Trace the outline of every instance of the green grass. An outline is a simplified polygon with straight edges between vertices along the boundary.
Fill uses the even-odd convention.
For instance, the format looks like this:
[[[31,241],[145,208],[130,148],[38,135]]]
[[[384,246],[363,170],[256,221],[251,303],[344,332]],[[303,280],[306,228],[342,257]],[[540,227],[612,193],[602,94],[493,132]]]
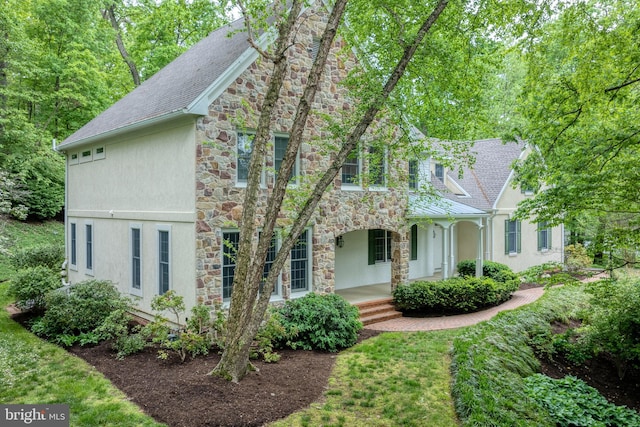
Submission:
[[[7,293],[8,282],[4,281],[0,286],[0,401],[4,404],[50,404],[61,403],[70,405],[70,426],[162,426],[145,414],[96,370],[77,357],[71,355],[64,350],[38,338],[24,329],[10,318],[4,307],[13,301]],[[8,260],[8,255],[13,250],[45,243],[63,243],[63,226],[60,222],[26,223],[10,221],[3,226],[0,244],[0,281],[9,278],[15,273]]]
[[[339,355],[322,403],[313,404],[309,409],[294,414],[270,425],[275,426],[432,426],[444,427],[459,426],[450,395],[449,350],[453,339],[462,330],[409,333],[385,333],[357,345]]]

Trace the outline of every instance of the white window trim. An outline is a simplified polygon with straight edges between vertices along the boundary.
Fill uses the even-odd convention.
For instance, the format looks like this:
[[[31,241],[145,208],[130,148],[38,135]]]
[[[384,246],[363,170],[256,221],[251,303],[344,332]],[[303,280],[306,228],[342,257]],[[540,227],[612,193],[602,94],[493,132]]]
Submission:
[[[341,178],[341,190],[348,191],[363,191],[362,183],[363,163],[363,152],[359,146],[354,150],[357,150],[358,156],[358,183],[351,183],[342,181],[342,167],[339,173]],[[343,165],[344,168],[344,162]]]
[[[96,263],[95,252],[96,254],[95,245],[95,231],[94,222],[91,220],[84,220],[84,234],[85,238],[84,242],[85,252],[85,274],[90,276],[94,276],[95,267]],[[87,246],[88,242],[87,235],[87,226],[91,226],[91,268],[87,268],[87,264],[89,252]]]
[[[288,187],[295,187],[299,185],[300,181],[300,176],[301,172],[300,168],[301,164],[301,152],[300,147],[296,154],[296,159],[294,168],[296,173],[293,180],[288,182]],[[275,143],[275,138],[278,137],[283,138],[285,137],[290,140],[290,135],[285,133],[275,133],[272,139],[273,147],[272,153],[273,165],[273,182],[275,186],[276,177],[275,160],[276,162],[275,151],[276,148]]]
[[[99,146],[101,147],[96,147],[93,151],[93,160],[98,160],[105,159],[106,157],[106,147],[104,146]],[[99,150],[102,150],[100,153]]]
[[[69,235],[69,269],[73,271],[78,271],[78,225],[76,220],[69,220],[69,230],[68,228]],[[75,230],[75,265],[73,262],[72,264],[74,248],[72,236],[72,225]]]
[[[69,158],[68,156],[69,161],[69,165],[77,165],[79,162],[80,153],[78,152],[74,152],[76,153],[70,153]],[[75,155],[75,159],[74,157]]]
[[[172,270],[172,226],[160,224],[161,225],[156,225],[156,285],[155,295],[160,295],[160,233],[162,231],[168,232],[168,271],[169,283],[168,290],[173,289]]]
[[[89,148],[90,149],[85,149],[81,150],[78,154],[79,159],[79,163],[84,163],[91,162],[93,159],[93,150]]]
[[[383,147],[384,152],[383,155],[383,184],[379,184],[373,183],[369,185],[369,190],[374,191],[388,191],[388,182],[389,162],[388,149],[385,147]],[[370,170],[371,166],[371,162],[369,162],[368,167]],[[370,146],[369,149],[374,148]]]
[[[307,232],[307,240],[306,244],[307,248],[307,266],[308,270],[307,281],[306,285],[307,289],[303,291],[298,291],[294,292],[291,288],[291,254],[289,254],[289,294],[291,299],[294,299],[302,297],[313,291],[313,245],[312,247],[313,239],[313,229],[310,227],[303,230]]]
[[[130,223],[129,226],[129,293],[136,296],[141,297],[143,296],[143,279],[144,275],[142,274],[144,261],[143,242],[143,228],[142,223]],[[133,236],[132,229],[138,229],[140,233],[140,289],[133,288]]]
[[[235,133],[236,137],[235,148],[236,173],[235,179],[236,187],[245,188],[247,187],[247,181],[240,181],[238,177],[239,167],[238,139],[240,134],[249,135],[253,135],[255,139],[255,130],[241,130],[237,129]],[[261,187],[266,188],[265,170],[264,159],[263,160],[263,164],[261,172],[260,185]],[[252,157],[253,155],[253,146],[252,148]]]

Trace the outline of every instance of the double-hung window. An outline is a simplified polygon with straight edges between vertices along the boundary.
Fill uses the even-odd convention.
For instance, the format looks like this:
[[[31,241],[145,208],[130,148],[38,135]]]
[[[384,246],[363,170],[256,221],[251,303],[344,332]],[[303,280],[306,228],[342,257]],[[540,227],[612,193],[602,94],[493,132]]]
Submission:
[[[277,176],[280,169],[285,156],[286,151],[289,141],[289,136],[280,136],[276,135],[274,139],[274,161],[275,179],[277,179]],[[296,178],[299,174],[298,170],[299,164],[298,156],[296,156],[296,160],[293,167],[289,180],[291,182],[295,182]]]
[[[442,181],[444,181],[444,167],[442,164],[438,163],[436,163],[435,166],[435,176]]]
[[[227,299],[231,298],[236,265],[236,259],[239,242],[239,232],[223,232],[222,254],[223,258],[222,285],[223,299]]]
[[[373,187],[384,187],[386,184],[386,177],[387,169],[386,152],[385,148],[380,146],[370,146],[368,149],[369,156],[368,161],[369,181]]]
[[[246,183],[248,179],[249,168],[253,146],[253,140],[255,135],[250,133],[245,133],[237,132],[237,165],[236,169],[237,173],[237,183]]]
[[[171,242],[170,227],[158,227],[158,294],[161,295],[167,292],[170,288],[171,268],[170,270],[171,256]]]
[[[505,254],[515,254],[521,252],[521,222],[517,220],[505,220]]]
[[[308,230],[305,230],[298,238],[294,246],[291,251],[290,258],[290,262],[291,292],[294,293],[308,291],[311,277],[310,264],[310,244],[309,240],[310,234]]]
[[[360,186],[360,157],[358,148],[355,148],[347,157],[342,167],[341,178],[343,186]]]
[[[552,249],[551,229],[547,221],[543,221],[538,223],[537,238],[537,247],[538,251],[544,251]]]
[[[70,253],[69,258],[70,256],[70,268],[77,271],[77,225],[75,222],[71,222],[70,225],[69,235]]]
[[[142,229],[140,224],[132,224],[130,228],[130,290],[132,294],[141,296],[142,294]]]
[[[85,238],[86,250],[85,265],[87,274],[93,275],[94,265],[94,249],[93,222],[85,223]]]

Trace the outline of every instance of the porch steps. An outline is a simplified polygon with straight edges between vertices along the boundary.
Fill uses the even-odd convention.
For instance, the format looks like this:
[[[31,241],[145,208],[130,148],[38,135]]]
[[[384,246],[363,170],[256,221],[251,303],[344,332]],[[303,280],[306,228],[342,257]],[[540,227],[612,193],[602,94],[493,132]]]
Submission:
[[[402,313],[396,310],[392,302],[392,298],[385,298],[381,299],[353,304],[359,309],[361,322],[362,322],[364,326],[396,318],[402,317]]]

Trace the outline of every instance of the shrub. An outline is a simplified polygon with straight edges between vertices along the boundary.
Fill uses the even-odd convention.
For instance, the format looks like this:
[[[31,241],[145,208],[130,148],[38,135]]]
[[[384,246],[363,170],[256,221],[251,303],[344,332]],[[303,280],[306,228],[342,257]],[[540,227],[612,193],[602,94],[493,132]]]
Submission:
[[[284,306],[279,309],[282,324],[290,337],[284,344],[294,349],[300,348],[306,350],[321,350],[335,352],[343,348],[347,348],[354,345],[357,341],[358,333],[362,328],[362,324],[359,320],[359,313],[357,308],[351,305],[342,297],[336,294],[321,295],[314,293],[310,293],[301,298],[287,301]]]
[[[640,279],[625,279],[617,281],[606,280],[590,284],[586,291],[592,295],[592,310],[585,320],[587,325],[583,330],[583,341],[597,353],[606,353],[613,359],[618,370],[618,375],[622,378],[630,365],[640,366]]]
[[[12,255],[10,260],[13,267],[17,270],[40,266],[49,268],[54,271],[59,272],[65,257],[64,252],[64,248],[60,245],[51,244],[49,245],[42,245],[23,249],[18,251]]]
[[[184,328],[179,328],[180,317],[185,311],[184,298],[171,289],[164,294],[154,297],[151,306],[156,313],[153,321],[146,325],[140,332],[143,337],[148,337],[154,343],[160,346],[158,357],[165,360],[169,356],[168,352],[175,352],[183,363],[189,353],[193,358],[200,354],[208,354],[210,343],[206,336],[210,323],[210,310],[206,307],[199,305],[192,308],[192,317]],[[163,311],[170,311],[175,317],[175,323],[171,324],[170,320],[162,315]]]
[[[268,309],[265,319],[262,323],[256,336],[251,352],[251,358],[255,359],[262,357],[265,362],[276,362],[280,359],[280,355],[275,350],[279,344],[288,341],[296,335],[298,331],[287,330],[282,322],[282,314],[276,309]]]
[[[34,332],[57,341],[57,337],[65,335],[76,336],[92,332],[98,328],[108,319],[114,322],[112,313],[117,312],[124,316],[131,306],[130,301],[121,295],[111,282],[107,281],[91,280],[72,285],[65,289],[51,292],[46,295],[45,313],[41,320],[34,325]]]
[[[40,310],[45,308],[45,295],[52,290],[61,286],[59,275],[48,268],[41,266],[31,267],[20,270],[11,281],[8,292],[16,298],[16,305],[22,309]]]
[[[527,395],[532,398],[547,410],[558,426],[564,427],[577,426],[640,426],[640,415],[631,409],[609,403],[597,390],[573,376],[568,376],[561,379],[553,379],[541,374],[536,374],[524,379]]]
[[[503,282],[514,281],[519,283],[518,275],[511,270],[507,265],[491,261],[483,261],[483,276],[491,278],[498,282]],[[475,276],[476,270],[476,260],[462,260],[457,265],[457,269],[460,276]]]
[[[565,247],[565,263],[569,271],[574,271],[589,267],[593,264],[593,259],[589,256],[585,247],[580,244],[573,244]]]
[[[479,278],[468,276],[466,277],[459,277],[438,281],[420,281],[397,287],[393,293],[394,302],[399,309],[403,311],[417,313],[462,313],[474,311],[484,307],[499,304],[509,299],[511,294],[517,287],[513,281],[502,283],[487,277]]]

